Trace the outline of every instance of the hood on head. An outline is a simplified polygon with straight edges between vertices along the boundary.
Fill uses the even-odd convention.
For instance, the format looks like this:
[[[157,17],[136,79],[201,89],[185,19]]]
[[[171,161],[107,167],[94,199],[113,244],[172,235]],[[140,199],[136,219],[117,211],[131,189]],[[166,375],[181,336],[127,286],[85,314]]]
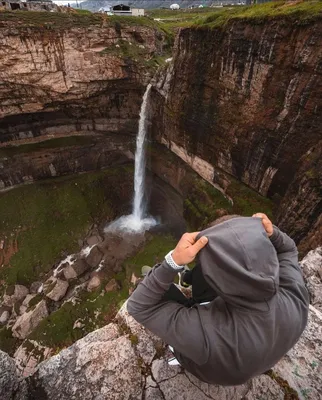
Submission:
[[[209,285],[227,302],[234,305],[246,306],[250,303],[264,302],[272,297],[277,291],[279,280],[279,265],[275,249],[267,235],[260,218],[246,217],[240,217],[232,219],[200,232],[198,237],[205,236],[208,238],[208,244],[199,253],[199,261],[204,276]]]

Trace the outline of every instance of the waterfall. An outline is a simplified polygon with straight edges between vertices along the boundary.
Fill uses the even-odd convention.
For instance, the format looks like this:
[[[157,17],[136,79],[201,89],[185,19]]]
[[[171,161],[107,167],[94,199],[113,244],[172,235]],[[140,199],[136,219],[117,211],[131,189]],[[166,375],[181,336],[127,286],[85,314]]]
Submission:
[[[144,203],[145,185],[145,143],[147,119],[147,106],[149,95],[151,88],[151,84],[149,84],[144,94],[140,112],[139,128],[136,140],[135,166],[134,181],[134,192],[133,213],[134,217],[140,220],[144,217],[146,208]]]
[[[136,232],[142,232],[157,224],[156,220],[154,218],[146,216],[145,189],[145,171],[146,163],[145,156],[146,142],[145,140],[147,128],[147,119],[149,94],[152,86],[149,83],[144,94],[140,112],[139,128],[136,140],[135,165],[134,180],[134,193],[132,214],[121,217],[117,220],[108,225],[105,229],[105,232],[115,232],[119,231]]]

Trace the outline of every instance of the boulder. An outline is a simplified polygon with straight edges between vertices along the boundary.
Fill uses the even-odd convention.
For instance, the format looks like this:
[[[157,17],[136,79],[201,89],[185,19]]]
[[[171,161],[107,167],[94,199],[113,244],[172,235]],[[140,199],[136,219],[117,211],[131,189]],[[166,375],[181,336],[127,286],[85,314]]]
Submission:
[[[48,316],[48,312],[45,300],[41,300],[31,311],[25,313],[19,317],[12,328],[13,337],[14,336],[20,339],[25,339],[36,327],[42,319]]]
[[[114,278],[110,280],[105,287],[105,291],[107,292],[116,291],[120,289],[120,287],[116,280]]]
[[[321,391],[322,385],[322,313],[314,307],[310,305],[308,324],[299,341],[273,369],[275,375],[287,381],[290,387],[294,389],[299,394],[300,398],[305,398],[305,400],[313,400],[322,399]]]
[[[98,235],[94,235],[86,239],[86,241],[88,245],[89,246],[93,246],[98,244],[102,242],[104,240]]]
[[[0,400],[27,400],[27,386],[25,381],[23,381],[17,370],[14,360],[5,353],[0,350]]]
[[[43,361],[49,358],[53,353],[53,349],[47,347],[42,345],[34,340],[27,339],[23,341],[23,342],[15,352],[14,357],[15,362],[18,369],[22,376],[26,377],[34,373],[38,364]]]
[[[28,308],[30,305],[31,300],[35,298],[37,295],[38,294],[28,294],[24,300],[23,301],[19,309],[19,311],[20,315],[21,315],[26,312]],[[39,295],[37,296],[40,298],[35,300],[39,300],[38,303],[41,300],[41,295]]]
[[[22,285],[15,285],[12,291],[12,293],[7,291],[4,295],[3,298],[3,305],[9,306],[9,307],[13,306],[16,302],[22,301],[27,295],[29,292],[28,288]]]
[[[2,312],[0,316],[0,324],[4,325],[5,324],[7,323],[10,317],[10,315],[9,311],[6,311],[6,310]]]
[[[71,265],[68,264],[63,270],[64,277],[68,280],[77,278],[79,276],[86,272],[90,267],[85,260],[86,259],[81,258],[76,260],[75,260],[73,264]]]
[[[44,287],[44,292],[48,298],[49,298],[54,301],[58,301],[64,297],[67,291],[69,285],[67,281],[52,277],[45,282]]]
[[[322,312],[322,247],[318,247],[318,248],[309,252],[303,259],[300,263],[306,281],[307,287],[310,293],[311,300],[311,304],[315,307]]]
[[[34,282],[33,282],[30,287],[30,293],[35,294],[39,293],[38,292],[38,291],[42,285],[42,282],[38,281]]]
[[[131,278],[131,282],[130,280],[131,285],[136,286],[136,285],[140,278],[135,275],[135,273],[132,273]]]
[[[93,268],[97,267],[102,259],[103,255],[96,245],[91,250],[89,254],[86,258],[86,261],[89,266]]]
[[[77,278],[77,274],[73,268],[72,265],[67,264],[62,271],[65,278],[68,282],[68,280]]]
[[[88,291],[92,291],[99,287],[101,284],[101,280],[99,276],[95,275],[90,279],[90,280],[87,285],[87,289]]]
[[[73,326],[73,329],[81,329],[86,326],[85,325],[80,319],[79,319],[77,320],[76,320]]]
[[[121,334],[117,324],[109,324],[103,328],[93,332],[49,360],[40,364],[35,374],[29,379],[31,399],[38,399],[37,394],[42,393],[43,397],[53,400],[88,399],[108,399],[112,400],[141,399],[142,393],[142,379],[139,361],[131,342],[127,336]]]

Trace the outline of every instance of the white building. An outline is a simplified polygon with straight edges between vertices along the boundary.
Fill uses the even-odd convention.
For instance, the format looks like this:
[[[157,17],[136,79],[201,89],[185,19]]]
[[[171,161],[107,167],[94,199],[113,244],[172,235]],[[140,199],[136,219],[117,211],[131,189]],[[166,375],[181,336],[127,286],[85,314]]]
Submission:
[[[145,14],[145,10],[140,8],[132,8],[132,16],[144,16]]]
[[[145,14],[145,10],[143,9],[135,8],[131,8],[131,7],[127,5],[119,4],[119,5],[112,6],[110,11],[115,15],[130,16],[144,16]]]
[[[180,9],[180,6],[177,4],[174,4],[170,5],[170,7],[171,10],[176,10]]]

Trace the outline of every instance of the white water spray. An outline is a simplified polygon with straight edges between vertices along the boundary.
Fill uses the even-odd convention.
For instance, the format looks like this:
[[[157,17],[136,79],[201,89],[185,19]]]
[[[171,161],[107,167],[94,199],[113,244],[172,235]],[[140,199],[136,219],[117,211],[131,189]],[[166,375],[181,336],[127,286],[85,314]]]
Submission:
[[[133,209],[132,214],[120,217],[119,219],[113,222],[105,228],[105,232],[125,231],[132,232],[142,232],[157,224],[154,218],[150,217],[145,217],[146,211],[146,205],[144,196],[145,194],[145,164],[146,166],[145,157],[145,140],[147,128],[147,116],[149,95],[151,88],[151,84],[149,84],[144,94],[140,112],[139,128],[136,140],[135,166],[134,179],[134,192]]]
[[[151,84],[149,84],[144,94],[140,112],[139,128],[136,140],[135,166],[134,181],[134,192],[133,213],[134,217],[140,220],[144,217],[145,211],[144,197],[145,181],[145,142],[147,123],[147,104],[151,88]]]

